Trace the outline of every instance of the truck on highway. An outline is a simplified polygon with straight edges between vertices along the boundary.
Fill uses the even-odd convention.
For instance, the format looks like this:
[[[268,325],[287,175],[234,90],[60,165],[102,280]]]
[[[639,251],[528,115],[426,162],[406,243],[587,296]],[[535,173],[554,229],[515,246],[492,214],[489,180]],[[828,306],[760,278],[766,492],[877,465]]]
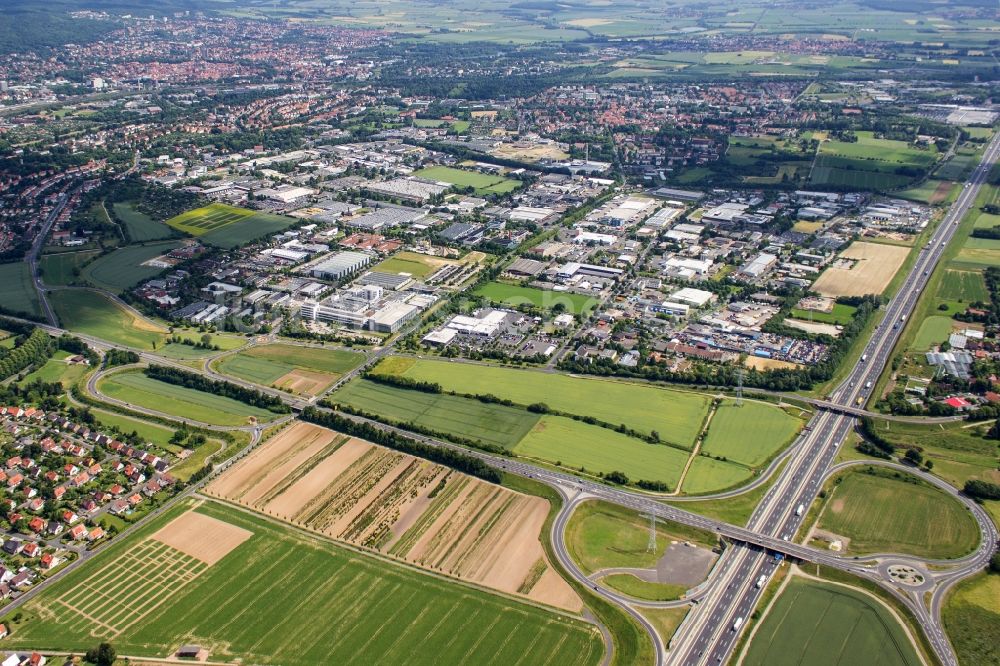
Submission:
[[[902,314],[900,317],[900,322],[905,322],[906,320],[906,314]]]
[[[860,396],[856,399],[856,404],[857,406],[861,406],[863,402],[863,398],[864,397]]]
[[[799,504],[795,511],[795,515],[798,516],[802,516],[802,515],[804,511],[804,506],[803,504]]]
[[[872,383],[873,382],[870,381],[866,382],[865,387],[866,389],[870,389],[872,387]]]
[[[756,582],[756,588],[761,589],[766,582],[767,578],[766,574],[761,574],[758,578]]]
[[[863,362],[867,361],[868,356],[867,354],[863,354],[860,360]]]
[[[736,631],[742,626],[743,622],[743,617],[742,616],[738,617],[737,617],[733,623],[732,627],[732,631]]]

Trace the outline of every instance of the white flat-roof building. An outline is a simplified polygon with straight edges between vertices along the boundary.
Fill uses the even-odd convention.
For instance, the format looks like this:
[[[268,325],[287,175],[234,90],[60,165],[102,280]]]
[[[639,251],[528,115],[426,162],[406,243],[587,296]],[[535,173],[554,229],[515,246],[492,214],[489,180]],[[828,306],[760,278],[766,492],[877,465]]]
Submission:
[[[716,298],[715,294],[709,291],[686,287],[670,295],[671,300],[681,303],[686,303],[701,308]]]
[[[335,253],[310,268],[311,275],[318,278],[332,280],[339,280],[360,270],[369,264],[373,260],[370,255],[359,252],[344,251]]]

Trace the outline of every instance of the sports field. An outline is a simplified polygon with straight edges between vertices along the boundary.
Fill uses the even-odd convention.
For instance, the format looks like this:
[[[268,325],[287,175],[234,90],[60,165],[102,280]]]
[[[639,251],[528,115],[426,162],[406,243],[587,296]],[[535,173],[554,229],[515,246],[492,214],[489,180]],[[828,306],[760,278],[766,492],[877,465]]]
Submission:
[[[275,413],[228,398],[152,379],[141,372],[132,370],[104,376],[98,383],[98,390],[109,397],[152,410],[213,425],[235,426],[250,424],[249,417],[254,417],[259,421],[268,421],[277,417]]]
[[[573,414],[587,415],[616,425],[622,423],[642,432],[657,431],[662,439],[685,447],[692,447],[710,403],[707,396],[698,393],[668,389],[636,383],[571,376],[473,364],[395,357],[381,363],[377,370],[389,374],[400,374],[408,378],[439,383],[444,389],[473,394],[492,394],[525,405],[541,402],[554,409]]]
[[[551,291],[501,282],[490,282],[475,290],[474,295],[485,297],[497,304],[510,307],[515,307],[523,305],[532,305],[538,308],[549,310],[557,308],[573,314],[581,314],[589,312],[599,304],[599,299],[576,293]]]
[[[838,255],[838,261],[827,268],[813,284],[812,289],[824,296],[861,296],[869,294],[881,294],[888,285],[908,255],[910,248],[878,243],[856,241]],[[842,261],[845,265],[839,266]]]
[[[65,252],[42,255],[39,261],[39,266],[42,272],[43,280],[46,285],[68,285],[79,277],[76,271],[82,267],[89,260],[100,254],[100,250],[84,250],[75,252]]]
[[[802,425],[802,421],[771,405],[747,400],[740,407],[728,401],[718,407],[712,418],[701,450],[711,456],[722,457],[752,467],[760,466],[790,443]]]
[[[218,203],[213,203],[203,207],[184,212],[166,221],[167,225],[180,231],[197,237],[243,220],[254,215],[254,211]]]
[[[388,273],[407,273],[417,279],[422,279],[433,273],[442,266],[456,264],[452,260],[406,251],[402,251],[386,259],[374,267],[373,270]]]
[[[129,236],[133,242],[141,242],[169,238],[175,235],[169,226],[154,220],[147,215],[135,209],[134,204],[127,202],[120,202],[112,204],[115,214],[127,228]]]
[[[960,557],[972,551],[979,543],[979,531],[967,508],[938,489],[922,483],[911,483],[891,477],[860,472],[849,472],[843,475],[841,483],[833,485],[818,522],[818,527],[851,540],[844,550],[852,554],[895,552],[936,559]]]
[[[298,221],[293,218],[250,210],[213,202],[207,206],[185,212],[166,221],[167,225],[182,232],[198,237],[202,242],[226,249],[234,248],[249,242],[282,231]]]
[[[22,261],[0,264],[0,306],[12,313],[21,313],[33,316],[42,316],[41,305],[32,278],[28,264]]]
[[[477,400],[442,394],[434,394],[388,386],[363,379],[355,379],[331,395],[330,401],[349,405],[394,421],[414,424],[452,435],[480,441],[509,449],[514,447],[538,422],[538,416],[519,408],[481,402]]]
[[[667,484],[671,490],[675,489],[688,456],[686,452],[665,444],[652,444],[602,427],[590,425],[565,417],[545,415],[514,449],[515,454],[553,464],[560,463],[563,467],[577,469],[583,468],[587,474],[624,472],[632,482],[640,480],[659,481]]]
[[[502,194],[510,192],[522,186],[520,181],[499,176],[486,174],[443,166],[435,166],[416,171],[412,175],[434,181],[449,183],[460,188],[473,187],[477,194]]]
[[[285,390],[295,394],[316,395],[326,389],[344,374],[364,362],[364,355],[356,352],[285,344],[267,344],[249,348],[236,354],[223,357],[218,363],[218,368],[221,372],[252,382]]]
[[[115,293],[119,293],[134,286],[142,281],[156,276],[166,269],[162,266],[142,265],[147,261],[164,254],[181,245],[181,241],[167,241],[147,244],[126,246],[96,259],[82,269],[81,278],[92,285]]]
[[[49,294],[48,298],[63,327],[72,331],[94,336],[110,342],[141,349],[154,349],[161,346],[165,338],[166,330],[151,321],[134,315],[117,304],[101,293],[82,289],[55,290]]]
[[[468,587],[344,549],[254,515],[210,501],[198,504],[190,515],[207,517],[183,531],[170,524],[195,504],[189,500],[125,540],[108,549],[25,605],[19,623],[6,619],[11,631],[6,647],[83,651],[101,640],[110,640],[120,653],[166,657],[181,645],[194,641],[211,647],[211,660],[289,666],[362,661],[369,663],[496,663],[513,664],[562,663],[599,664],[604,652],[600,634],[590,625],[571,617]],[[203,536],[212,551],[200,551],[188,535]]]
[[[853,666],[857,664],[877,664],[881,666],[920,666],[922,662],[899,622],[892,616],[886,607],[872,597],[844,586],[806,579],[796,576],[791,579],[784,590],[768,610],[745,652],[741,663],[747,666],[798,666],[802,664],[821,664],[835,666]]]

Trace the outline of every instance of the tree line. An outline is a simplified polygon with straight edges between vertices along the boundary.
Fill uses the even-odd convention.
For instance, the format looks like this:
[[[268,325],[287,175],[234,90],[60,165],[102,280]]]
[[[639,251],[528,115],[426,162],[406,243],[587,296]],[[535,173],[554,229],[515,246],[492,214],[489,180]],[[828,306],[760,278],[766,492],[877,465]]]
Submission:
[[[38,365],[46,362],[54,350],[53,340],[46,332],[39,328],[35,328],[30,334],[12,349],[0,356],[0,379],[5,379],[12,376],[33,365]]]
[[[502,476],[500,472],[482,460],[452,449],[437,447],[421,443],[393,432],[381,429],[366,423],[361,423],[329,411],[325,411],[309,406],[304,409],[301,414],[302,419],[324,427],[411,455],[426,459],[493,483],[500,483]]]
[[[228,382],[209,379],[199,374],[182,370],[172,367],[154,364],[149,366],[144,370],[144,374],[148,377],[171,384],[233,399],[248,405],[265,409],[280,414],[290,413],[291,408],[278,397],[266,394],[260,391],[236,385]]]

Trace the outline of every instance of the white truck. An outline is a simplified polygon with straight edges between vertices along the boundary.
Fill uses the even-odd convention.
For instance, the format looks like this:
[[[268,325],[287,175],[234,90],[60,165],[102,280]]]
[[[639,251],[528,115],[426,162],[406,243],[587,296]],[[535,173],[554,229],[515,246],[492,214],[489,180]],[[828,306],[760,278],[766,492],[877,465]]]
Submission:
[[[732,631],[736,631],[742,626],[744,618],[742,616],[738,617],[737,617],[733,623],[732,627]]]
[[[796,509],[795,511],[795,515],[798,516],[802,516],[802,515],[804,511],[804,506],[803,504],[799,504]]]
[[[761,574],[758,578],[756,582],[756,588],[760,589],[761,588],[763,587],[766,582],[767,578],[766,574]]]

